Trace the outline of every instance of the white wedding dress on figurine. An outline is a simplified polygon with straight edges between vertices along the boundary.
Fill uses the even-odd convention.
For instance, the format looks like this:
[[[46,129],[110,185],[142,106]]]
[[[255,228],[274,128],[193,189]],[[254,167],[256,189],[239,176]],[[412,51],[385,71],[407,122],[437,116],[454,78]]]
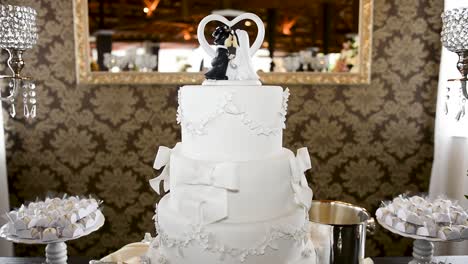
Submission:
[[[258,80],[259,77],[253,67],[249,53],[250,48],[249,37],[247,32],[243,30],[236,30],[236,34],[238,38],[239,47],[236,52],[236,56],[230,62],[226,74],[229,80]]]

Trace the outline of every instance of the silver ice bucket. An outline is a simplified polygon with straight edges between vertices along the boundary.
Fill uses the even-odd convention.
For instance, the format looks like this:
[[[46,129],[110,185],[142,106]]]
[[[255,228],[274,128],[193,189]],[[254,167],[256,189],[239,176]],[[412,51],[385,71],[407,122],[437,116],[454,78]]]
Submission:
[[[372,233],[375,228],[375,224],[374,220],[368,212],[363,208],[346,203],[337,201],[313,201],[309,214],[311,225],[311,237],[315,247],[318,263],[323,264],[361,264],[365,256],[365,246],[366,234],[368,231]]]

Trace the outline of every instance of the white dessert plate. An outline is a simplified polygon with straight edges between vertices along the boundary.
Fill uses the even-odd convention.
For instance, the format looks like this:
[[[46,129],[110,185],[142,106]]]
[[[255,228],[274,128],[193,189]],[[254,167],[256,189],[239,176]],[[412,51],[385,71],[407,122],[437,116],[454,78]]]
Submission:
[[[56,240],[44,241],[43,241],[39,239],[32,239],[20,238],[16,236],[8,234],[8,223],[4,225],[0,228],[0,237],[12,242],[16,243],[29,244],[47,244],[64,242],[82,237],[88,235],[93,232],[96,231],[103,226],[105,222],[105,218],[101,211],[97,209],[96,214],[96,222],[94,226],[84,230],[84,233],[79,236],[78,236],[71,238],[60,238]]]
[[[440,238],[431,237],[425,236],[421,236],[414,234],[410,234],[402,232],[390,226],[389,226],[382,221],[380,219],[376,218],[379,224],[385,228],[393,233],[397,234],[404,237],[411,238],[418,240],[424,240],[432,242],[454,242],[463,241],[463,239],[449,240],[444,240]]]

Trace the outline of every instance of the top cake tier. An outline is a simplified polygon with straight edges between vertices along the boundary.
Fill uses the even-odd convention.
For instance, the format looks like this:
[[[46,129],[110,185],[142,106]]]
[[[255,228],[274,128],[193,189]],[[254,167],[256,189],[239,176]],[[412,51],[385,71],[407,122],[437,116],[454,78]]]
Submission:
[[[282,131],[285,127],[287,104],[289,89],[284,90],[278,86],[216,86],[204,85],[202,86],[184,86],[179,89],[179,105],[177,119],[182,128],[182,152],[188,157],[193,159],[217,161],[242,161],[262,159],[278,153],[282,150]]]

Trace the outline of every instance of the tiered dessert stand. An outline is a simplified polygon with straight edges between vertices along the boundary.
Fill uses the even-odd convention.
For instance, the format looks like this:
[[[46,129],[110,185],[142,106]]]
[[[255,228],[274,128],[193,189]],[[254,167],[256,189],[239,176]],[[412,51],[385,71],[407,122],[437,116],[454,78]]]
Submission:
[[[86,229],[83,234],[72,238],[60,238],[56,240],[48,241],[44,241],[40,240],[19,238],[19,237],[9,234],[8,229],[8,223],[4,225],[0,228],[0,237],[12,242],[16,243],[27,244],[46,244],[45,252],[46,258],[46,263],[51,264],[66,264],[68,259],[67,254],[67,247],[65,242],[77,239],[84,236],[88,235],[95,231],[99,230],[104,224],[105,220],[104,216],[98,209],[96,219],[96,223],[91,227]]]
[[[410,261],[409,264],[430,264],[434,263],[433,260],[433,251],[434,247],[433,242],[459,242],[463,240],[444,240],[440,238],[421,236],[414,234],[410,234],[404,233],[386,224],[381,220],[377,218],[378,223],[383,227],[391,232],[399,235],[405,237],[414,239],[413,246],[413,260]]]

